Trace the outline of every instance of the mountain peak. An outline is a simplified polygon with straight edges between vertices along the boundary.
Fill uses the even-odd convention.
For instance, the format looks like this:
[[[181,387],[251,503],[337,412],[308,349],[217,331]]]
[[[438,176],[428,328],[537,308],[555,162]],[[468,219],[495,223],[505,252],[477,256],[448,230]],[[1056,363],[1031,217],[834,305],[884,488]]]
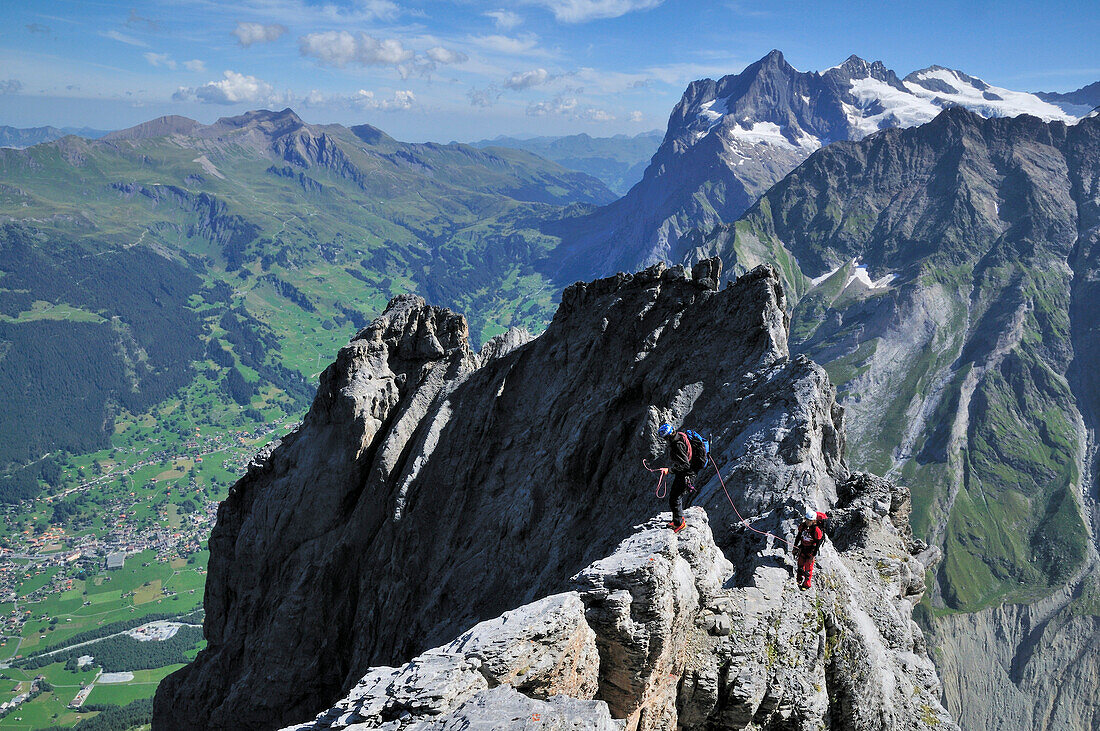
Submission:
[[[166,136],[173,134],[189,134],[202,125],[195,120],[177,115],[165,115],[132,127],[111,132],[105,135],[102,139],[109,140],[135,140]]]
[[[391,142],[395,140],[391,137],[381,130],[369,124],[362,124],[350,128],[351,132],[364,142],[371,145],[376,145],[383,142]],[[496,139],[506,139],[502,135]]]
[[[220,118],[215,122],[215,126],[239,128],[249,126],[273,125],[282,130],[288,127],[303,127],[305,123],[291,108],[287,107],[279,111],[274,111],[263,109],[250,111],[237,116]]]

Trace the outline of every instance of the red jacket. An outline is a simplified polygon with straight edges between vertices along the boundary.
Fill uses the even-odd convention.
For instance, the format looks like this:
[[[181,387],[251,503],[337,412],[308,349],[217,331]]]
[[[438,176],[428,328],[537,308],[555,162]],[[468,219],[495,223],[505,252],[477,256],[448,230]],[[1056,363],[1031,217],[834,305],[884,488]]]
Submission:
[[[816,553],[824,538],[824,534],[821,528],[816,524],[811,524],[804,520],[800,525],[796,534],[795,544],[801,552]]]

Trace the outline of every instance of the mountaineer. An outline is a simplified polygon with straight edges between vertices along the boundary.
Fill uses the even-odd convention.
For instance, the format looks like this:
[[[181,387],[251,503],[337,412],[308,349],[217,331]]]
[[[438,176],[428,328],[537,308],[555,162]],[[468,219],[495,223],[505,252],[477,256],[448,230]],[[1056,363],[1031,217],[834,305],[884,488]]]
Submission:
[[[797,560],[797,567],[796,578],[801,589],[810,589],[816,556],[825,536],[819,523],[827,518],[826,514],[817,511],[813,509],[807,509],[796,533],[793,549]]]
[[[683,515],[682,497],[685,493],[694,492],[694,480],[699,471],[706,465],[709,452],[709,443],[692,430],[677,431],[668,423],[662,423],[657,434],[667,442],[671,465],[660,469],[662,475],[674,474],[674,479],[668,494],[672,520],[667,526],[678,532],[686,526],[686,520]]]

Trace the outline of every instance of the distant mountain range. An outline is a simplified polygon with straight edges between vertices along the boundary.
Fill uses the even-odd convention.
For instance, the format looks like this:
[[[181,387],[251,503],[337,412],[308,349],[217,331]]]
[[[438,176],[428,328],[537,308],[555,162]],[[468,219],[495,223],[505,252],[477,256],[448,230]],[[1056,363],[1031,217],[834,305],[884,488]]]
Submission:
[[[537,137],[522,139],[504,136],[470,143],[477,147],[504,147],[526,150],[558,163],[567,168],[586,173],[601,180],[613,191],[619,195],[624,195],[639,181],[652,156],[660,144],[664,133],[656,130],[632,136],[621,135],[600,138],[582,134],[558,137]]]
[[[142,414],[172,394],[183,394],[187,409],[227,401],[238,411],[277,408],[294,415],[309,397],[320,354],[368,322],[394,294],[413,291],[471,314],[474,341],[481,342],[515,324],[540,331],[548,319],[557,290],[537,271],[557,241],[539,232],[543,222],[560,218],[566,209],[587,210],[617,197],[599,181],[522,150],[399,142],[371,126],[310,125],[288,110],[253,112],[206,125],[181,117],[164,117],[93,140],[70,136],[23,150],[0,149],[0,382],[7,397],[0,413],[0,467],[23,464],[55,449],[84,452],[105,447],[118,413]],[[7,494],[0,478],[0,497],[26,494],[29,484]]]
[[[98,139],[109,133],[107,131],[94,129],[85,127],[79,128],[68,127],[60,128],[49,126],[29,128],[19,128],[0,125],[0,147],[21,149],[35,145],[56,140],[68,135],[74,135],[90,139]]]
[[[1045,101],[1057,105],[1068,112],[1076,113],[1083,116],[1100,106],[1100,81],[1082,87],[1075,91],[1067,93],[1043,92],[1036,92],[1036,96]]]
[[[1030,114],[1049,121],[1074,122],[1088,110],[1072,113],[1035,95],[996,87],[960,71],[933,65],[902,78],[882,64],[852,56],[839,65],[821,72],[800,72],[789,65],[779,51],[773,51],[738,74],[692,82],[673,112],[663,141],[641,181],[625,197],[587,217],[567,221],[557,232],[565,241],[561,259],[566,278],[584,278],[621,270],[630,271],[659,260],[679,261],[689,254],[696,239],[684,234],[734,220],[761,195],[815,151],[833,142],[857,140],[883,129],[918,125],[931,120],[945,108],[960,106],[987,118]]]

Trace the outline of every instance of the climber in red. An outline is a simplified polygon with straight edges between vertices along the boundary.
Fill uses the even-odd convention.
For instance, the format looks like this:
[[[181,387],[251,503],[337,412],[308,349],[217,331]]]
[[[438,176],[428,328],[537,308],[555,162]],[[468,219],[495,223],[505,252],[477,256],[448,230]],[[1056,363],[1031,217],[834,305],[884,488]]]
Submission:
[[[801,589],[805,590],[810,588],[817,553],[824,539],[824,533],[818,522],[826,518],[825,514],[816,511],[808,508],[803,519],[797,530],[793,549],[796,555],[797,565],[796,578]]]

